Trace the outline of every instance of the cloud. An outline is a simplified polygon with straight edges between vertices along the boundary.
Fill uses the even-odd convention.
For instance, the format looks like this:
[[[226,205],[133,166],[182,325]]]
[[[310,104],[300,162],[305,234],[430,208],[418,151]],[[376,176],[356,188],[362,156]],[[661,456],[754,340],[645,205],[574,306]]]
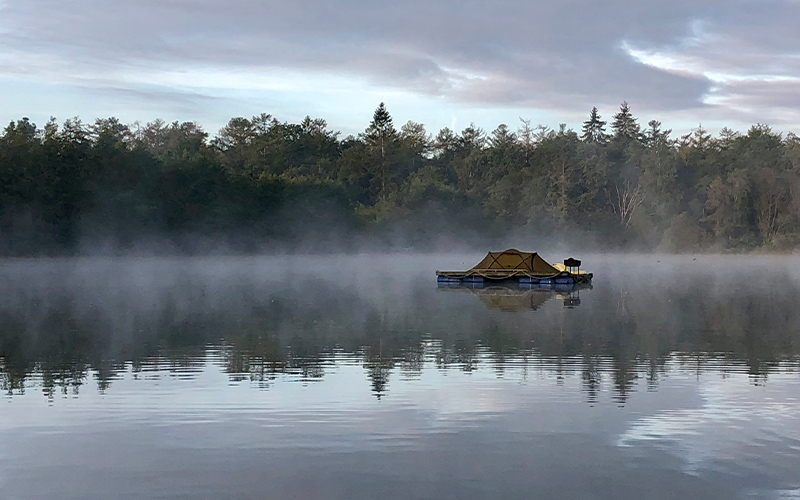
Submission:
[[[722,9],[714,20],[694,21],[692,35],[686,39],[686,43],[675,45],[658,45],[645,41],[623,42],[623,49],[640,63],[671,74],[707,79],[710,83],[701,101],[709,106],[728,111],[730,116],[738,116],[760,122],[799,124],[800,120],[797,95],[800,90],[800,35],[795,28],[800,15],[800,3],[769,1],[765,2],[737,2],[732,9]]]
[[[697,2],[686,0],[632,4],[627,1],[551,1],[503,0],[495,2],[433,1],[414,0],[399,2],[357,0],[339,2],[270,0],[140,0],[136,2],[109,2],[105,0],[30,0],[0,5],[0,74],[59,79],[66,84],[102,79],[111,87],[137,89],[144,80],[169,81],[175,92],[197,86],[198,78],[213,86],[215,81],[236,86],[235,79],[257,89],[259,77],[274,82],[289,74],[317,81],[321,92],[330,76],[460,104],[486,107],[501,106],[584,114],[592,105],[615,106],[624,99],[647,113],[678,112],[687,118],[709,116],[756,117],[787,123],[800,123],[800,111],[791,110],[800,77],[799,3],[786,0]]]
[[[154,88],[121,88],[120,87],[107,87],[91,88],[89,90],[124,99],[130,98],[136,100],[145,100],[151,102],[159,102],[166,103],[179,109],[190,111],[196,109],[198,103],[206,103],[220,101],[219,97],[212,96],[201,93],[183,92],[177,92],[166,89]]]

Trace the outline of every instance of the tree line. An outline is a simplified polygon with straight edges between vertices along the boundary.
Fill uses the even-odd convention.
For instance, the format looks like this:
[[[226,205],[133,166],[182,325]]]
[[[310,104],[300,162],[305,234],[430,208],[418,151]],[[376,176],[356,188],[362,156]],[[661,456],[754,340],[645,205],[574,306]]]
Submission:
[[[53,118],[41,129],[26,118],[10,123],[0,135],[0,253],[23,255],[82,251],[81,242],[109,242],[116,248],[133,248],[143,240],[176,242],[189,250],[200,250],[210,241],[225,241],[246,252],[271,246],[289,248],[304,246],[347,249],[348,242],[368,234],[380,240],[402,228],[405,245],[424,246],[434,235],[482,235],[487,241],[520,227],[538,235],[591,234],[603,246],[674,251],[777,250],[793,249],[800,239],[800,138],[790,132],[786,137],[759,123],[743,134],[724,127],[716,137],[699,127],[677,138],[656,119],[643,126],[624,102],[608,124],[594,107],[579,132],[562,125],[555,130],[522,120],[516,130],[503,123],[489,133],[473,125],[459,132],[444,128],[434,135],[413,120],[398,128],[382,102],[363,133],[342,137],[323,120],[307,117],[299,123],[283,122],[268,114],[232,119],[213,138],[196,123],[123,124],[117,118],[99,119],[88,125],[74,118],[59,125]]]

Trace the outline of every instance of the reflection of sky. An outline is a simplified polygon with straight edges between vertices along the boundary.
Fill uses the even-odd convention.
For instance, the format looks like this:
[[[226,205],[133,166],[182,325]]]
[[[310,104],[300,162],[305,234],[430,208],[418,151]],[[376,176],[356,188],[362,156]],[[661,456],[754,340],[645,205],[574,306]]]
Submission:
[[[750,460],[768,460],[771,466],[785,467],[787,459],[793,466],[800,466],[800,419],[797,388],[798,382],[796,372],[770,376],[769,384],[755,385],[747,383],[747,376],[742,374],[728,375],[736,380],[723,380],[711,375],[704,376],[697,388],[704,404],[698,408],[672,409],[637,419],[619,438],[618,445],[624,447],[660,447],[684,460],[686,473],[699,474],[705,469],[746,462]],[[764,453],[769,448],[769,454]]]
[[[376,359],[373,351],[321,353],[322,378],[305,378],[298,369],[264,381],[250,380],[250,374],[226,373],[225,353],[213,344],[143,358],[137,373],[128,362],[101,393],[96,368],[90,368],[76,395],[57,386],[51,402],[43,393],[42,363],[27,376],[25,393],[0,397],[0,484],[5,498],[245,498],[679,498],[793,497],[800,485],[800,433],[796,345],[797,275],[783,272],[797,261],[738,257],[580,256],[597,278],[577,309],[565,309],[559,300],[548,301],[540,310],[515,313],[489,310],[472,294],[437,293],[433,269],[465,269],[481,256],[390,256],[372,257],[111,260],[0,262],[0,282],[6,290],[0,312],[36,334],[44,333],[43,318],[61,307],[71,308],[71,319],[103,340],[112,328],[109,343],[135,341],[136,328],[179,328],[188,317],[205,312],[216,326],[250,328],[274,341],[272,328],[289,331],[282,340],[326,334],[335,341],[394,342],[402,358],[403,334],[423,343],[423,360],[417,364],[394,360],[383,397],[375,398],[367,364]],[[478,342],[470,372],[459,360],[444,365],[435,358],[450,338],[450,350],[456,342]],[[583,373],[590,353],[600,381],[596,400],[589,399]],[[274,303],[283,300],[285,322],[267,323],[254,310]],[[670,351],[651,377],[648,357],[657,343],[665,343]],[[620,401],[617,377],[626,370],[631,377],[625,401]],[[509,341],[492,347],[487,331],[509,335]],[[514,352],[515,338],[534,347]],[[709,327],[710,337],[695,338],[699,327]],[[377,333],[363,326],[374,315]],[[165,325],[147,322],[168,313]],[[751,358],[772,361],[756,367]]]
[[[678,459],[684,472],[697,477],[720,477],[748,492],[750,496],[761,498],[797,498],[800,490],[775,488],[783,480],[789,480],[794,487],[800,484],[800,419],[797,394],[797,373],[793,371],[772,376],[767,384],[747,384],[747,374],[729,374],[725,380],[708,374],[698,385],[698,392],[704,402],[697,408],[665,410],[636,420],[620,435],[617,444],[635,454],[641,454],[653,449],[661,449]]]
[[[403,377],[400,368],[390,369],[388,397],[381,400],[372,397],[369,379],[360,359],[339,356],[323,364],[324,378],[307,379],[295,374],[275,374],[274,380],[263,383],[248,380],[238,381],[224,370],[213,351],[203,365],[188,371],[162,360],[138,372],[129,369],[112,380],[109,388],[102,392],[96,388],[97,374],[91,371],[80,387],[56,388],[53,400],[44,396],[40,373],[27,378],[25,394],[4,395],[16,417],[0,422],[7,429],[26,427],[81,425],[97,421],[104,416],[111,420],[148,420],[154,416],[163,421],[192,419],[201,414],[206,415],[201,421],[222,419],[229,411],[290,416],[324,411],[327,418],[337,419],[337,411],[344,411],[343,416],[401,408],[423,413],[429,422],[478,420],[518,410],[519,403],[515,396],[521,390],[542,400],[582,401],[578,377],[574,376],[568,387],[554,385],[553,366],[546,362],[523,364],[510,361],[500,377],[487,356],[482,367],[465,374],[458,367],[438,368],[428,359],[428,365],[414,377]],[[59,413],[58,421],[53,421],[53,413]]]
[[[156,495],[174,499],[184,494],[244,497],[269,485],[276,493],[318,498],[425,498],[424,491],[443,491],[441,498],[513,497],[523,492],[548,491],[558,498],[580,498],[599,487],[597,498],[660,498],[651,495],[656,487],[669,499],[683,493],[699,498],[731,498],[747,490],[761,497],[774,490],[789,498],[798,481],[798,379],[791,365],[771,375],[766,385],[753,385],[747,375],[730,371],[731,366],[710,367],[699,377],[681,362],[669,362],[657,391],[645,391],[646,380],[636,381],[637,395],[622,408],[607,389],[592,407],[582,399],[580,372],[568,369],[559,377],[552,359],[511,360],[500,374],[491,363],[481,361],[473,372],[427,364],[414,376],[403,376],[399,368],[390,370],[388,390],[381,400],[373,397],[362,360],[342,355],[324,365],[325,377],[311,381],[298,375],[280,374],[265,387],[249,380],[234,382],[212,350],[200,368],[184,371],[165,362],[136,373],[126,369],[104,393],[95,388],[96,374],[92,372],[76,396],[69,390],[50,401],[41,393],[41,380],[32,376],[25,394],[6,397],[0,417],[0,486],[14,498],[103,498],[114,492],[121,498]],[[607,372],[600,385],[609,385]]]

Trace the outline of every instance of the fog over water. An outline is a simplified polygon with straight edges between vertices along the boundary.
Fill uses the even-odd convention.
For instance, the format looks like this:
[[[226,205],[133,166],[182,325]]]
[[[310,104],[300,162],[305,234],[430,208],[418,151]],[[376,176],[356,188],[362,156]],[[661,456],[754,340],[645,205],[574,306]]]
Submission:
[[[9,259],[0,261],[0,487],[8,499],[195,498],[795,498],[800,490],[800,258],[767,256],[588,255],[571,252],[595,277],[591,287],[576,289],[502,287],[454,288],[438,286],[433,271],[469,269],[482,254],[453,254],[160,258]],[[571,255],[547,254],[542,257],[555,263]]]

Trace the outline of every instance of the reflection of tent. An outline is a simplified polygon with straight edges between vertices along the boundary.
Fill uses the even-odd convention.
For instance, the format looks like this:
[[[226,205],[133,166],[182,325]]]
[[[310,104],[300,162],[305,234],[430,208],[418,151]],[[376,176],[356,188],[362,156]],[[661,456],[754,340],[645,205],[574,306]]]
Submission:
[[[537,309],[548,300],[556,295],[554,291],[541,289],[535,290],[510,290],[506,288],[489,288],[491,289],[473,290],[473,293],[477,295],[487,308],[500,310],[508,312],[517,312]]]
[[[521,252],[515,249],[510,249],[502,252],[489,252],[483,260],[471,269],[471,271],[497,271],[501,270],[506,271],[522,271],[536,275],[557,275],[560,271],[549,264],[536,253]]]
[[[465,285],[448,283],[449,284],[439,284],[438,291],[469,293],[478,297],[485,306],[489,309],[507,312],[518,312],[538,309],[548,300],[555,297],[563,299],[565,307],[572,308],[580,305],[579,290],[592,288],[591,284],[581,284],[556,286],[522,285],[518,288],[512,285],[500,283],[486,286],[482,283]]]
[[[458,292],[467,293],[477,296],[488,309],[510,312],[518,312],[538,309],[548,300],[558,295],[555,290],[548,288],[514,288],[500,284],[494,286],[475,288],[468,286],[439,286],[438,291]]]

